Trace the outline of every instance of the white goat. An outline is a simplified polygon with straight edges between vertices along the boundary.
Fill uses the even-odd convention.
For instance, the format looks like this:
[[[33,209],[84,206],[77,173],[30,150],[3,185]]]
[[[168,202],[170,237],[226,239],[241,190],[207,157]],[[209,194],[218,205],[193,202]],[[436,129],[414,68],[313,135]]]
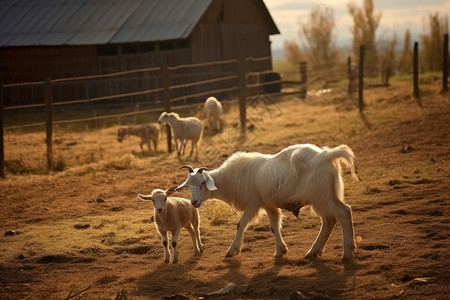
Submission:
[[[155,153],[157,150],[158,141],[160,134],[160,130],[158,124],[143,124],[145,125],[140,125],[128,127],[123,127],[118,129],[118,142],[122,142],[126,135],[133,135],[141,138],[140,147],[143,152],[143,146],[146,142],[149,151],[151,151],[150,142],[151,140],[153,143]]]
[[[266,211],[269,218],[271,228],[276,240],[276,250],[275,257],[280,257],[287,253],[287,247],[283,240],[281,233],[282,214],[281,208],[291,211],[297,218],[301,208],[305,206],[312,206],[313,210],[321,216],[322,224],[319,234],[305,258],[319,257],[338,219],[343,231],[343,259],[351,258],[356,248],[355,243],[351,207],[343,202],[344,198],[344,188],[341,172],[341,162],[350,167],[353,177],[357,178],[354,172],[354,159],[353,152],[348,146],[344,145],[331,149],[326,147],[322,148],[308,144],[304,145],[294,145],[286,148],[274,155],[255,153],[237,152],[230,157],[217,169],[210,171],[203,167],[195,169],[189,166],[180,167],[189,169],[186,181],[177,187],[177,191],[189,186],[191,194],[191,203],[198,208],[207,198],[216,198],[225,202],[234,208],[244,212],[237,225],[237,234],[226,254],[227,258],[238,254],[242,248],[243,234],[248,224],[262,209]]]
[[[217,132],[221,131],[222,127],[221,124],[221,120],[220,118],[223,113],[223,109],[221,103],[214,97],[208,97],[205,102],[203,108],[205,115],[209,128],[209,130],[213,132]]]
[[[194,117],[181,118],[178,114],[173,112],[171,113],[163,112],[158,119],[158,124],[167,123],[170,125],[175,143],[177,153],[179,157],[184,154],[185,148],[186,148],[187,140],[192,140],[192,146],[190,154],[192,156],[195,147],[198,156],[198,146],[201,140],[203,131],[203,126],[198,118]],[[180,146],[178,146],[178,140],[180,140]]]
[[[188,199],[176,197],[167,197],[175,192],[175,186],[165,191],[161,189],[154,189],[150,195],[144,195],[138,194],[138,197],[142,200],[152,200],[154,206],[155,224],[158,233],[161,237],[165,251],[164,254],[164,262],[169,263],[171,256],[169,249],[168,231],[172,233],[172,246],[174,251],[173,262],[174,263],[178,262],[178,252],[177,243],[181,228],[185,228],[192,238],[194,253],[196,255],[203,252],[203,245],[201,241],[199,227],[200,221],[198,209],[192,206]]]

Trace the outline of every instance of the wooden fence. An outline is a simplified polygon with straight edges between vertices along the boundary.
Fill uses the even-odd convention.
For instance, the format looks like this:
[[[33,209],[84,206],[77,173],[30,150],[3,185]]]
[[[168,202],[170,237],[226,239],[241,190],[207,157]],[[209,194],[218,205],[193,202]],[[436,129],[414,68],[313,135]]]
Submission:
[[[171,111],[173,107],[180,107],[203,101],[209,95],[223,95],[222,99],[227,95],[238,96],[240,105],[240,114],[241,130],[246,131],[245,105],[247,97],[260,91],[277,85],[281,90],[281,79],[267,80],[273,77],[267,75],[274,74],[272,70],[262,71],[252,71],[254,65],[271,59],[271,57],[245,58],[240,55],[239,59],[178,66],[172,67],[167,66],[134,70],[110,74],[56,79],[48,79],[44,81],[1,85],[0,118],[0,164],[1,176],[4,177],[4,150],[3,135],[4,129],[8,130],[32,127],[45,127],[46,135],[46,148],[47,166],[50,171],[53,165],[52,141],[53,129],[54,125],[95,121],[132,116],[139,114],[155,113],[163,111]],[[111,85],[107,82],[128,76],[132,78],[137,74],[144,74],[156,83],[158,87],[150,89],[138,89],[124,93],[99,95],[84,87],[91,86],[90,82],[103,80],[105,85]],[[45,99],[44,103],[35,103],[29,104],[3,107],[4,90],[23,87],[36,87],[44,90]],[[43,111],[44,118],[36,122],[31,122],[4,127],[4,114],[16,110],[35,110]],[[136,106],[127,99],[145,96],[145,100],[137,103],[140,109],[129,112],[97,115],[94,104],[107,103],[103,106],[128,107]],[[59,120],[55,118],[54,110],[64,108],[68,110],[79,108],[87,105],[94,115],[73,119],[65,119]],[[59,86],[71,83],[83,87],[84,97],[60,102],[58,95]],[[171,132],[167,130],[167,141],[168,151],[172,152]],[[189,81],[179,79],[186,74],[196,73],[196,77]],[[200,71],[186,72],[186,69],[194,69]]]
[[[239,99],[240,117],[240,127],[243,132],[246,127],[246,102],[249,97],[264,90],[268,92],[280,91],[282,84],[295,84],[298,88],[298,92],[302,98],[306,98],[308,85],[307,62],[300,63],[300,81],[282,81],[278,74],[269,71],[252,71],[252,65],[271,59],[271,57],[251,58],[245,58],[241,55],[238,59],[172,67],[147,68],[103,75],[86,76],[73,78],[49,79],[45,81],[11,84],[0,84],[0,176],[4,178],[4,129],[12,129],[38,126],[46,128],[46,146],[47,168],[51,170],[53,165],[52,140],[53,125],[104,120],[112,118],[120,118],[153,112],[171,111],[175,107],[179,108],[194,103],[198,103],[210,95],[225,95],[221,99],[226,99],[226,95]],[[94,116],[74,119],[55,120],[54,110],[61,107],[72,108],[76,106],[93,106],[98,103],[105,103],[122,107],[133,107],[127,100],[132,97],[141,97],[148,100],[137,102],[141,107],[135,111],[98,115],[94,110]],[[111,85],[111,81],[121,83],[116,79],[131,76],[128,80],[137,74],[147,74],[144,77],[157,83],[155,88],[147,89],[138,89],[118,94],[109,94],[99,95],[90,91],[89,87],[91,81],[102,81],[106,86]],[[44,103],[37,103],[4,107],[4,90],[23,86],[31,86],[43,89],[45,97]],[[353,66],[349,57],[345,69],[348,81],[348,92],[350,96],[355,92],[358,85],[358,96],[359,110],[363,113],[364,105],[363,93],[364,89],[364,46],[360,46],[358,69]],[[5,112],[24,109],[39,109],[44,111],[45,120],[25,124],[13,125],[4,128]],[[84,97],[67,101],[58,101],[58,86],[69,83],[84,84]],[[413,93],[420,106],[418,50],[418,43],[414,44]],[[442,92],[448,92],[448,35],[445,35],[444,51],[442,66]],[[187,73],[193,74],[185,69],[195,68],[206,73],[202,76],[197,76],[190,82],[176,80]],[[168,152],[172,151],[170,130],[167,130],[167,142]]]

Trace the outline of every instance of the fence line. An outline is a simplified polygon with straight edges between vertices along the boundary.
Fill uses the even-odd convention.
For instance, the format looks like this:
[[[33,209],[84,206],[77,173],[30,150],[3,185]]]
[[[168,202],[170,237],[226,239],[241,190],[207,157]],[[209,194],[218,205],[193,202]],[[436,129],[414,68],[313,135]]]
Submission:
[[[146,68],[131,70],[124,71],[112,73],[95,75],[90,75],[84,76],[74,77],[55,79],[51,80],[51,83],[67,82],[74,81],[86,80],[99,79],[106,78],[115,77],[132,74],[147,72],[158,71],[162,69],[159,67],[154,67],[152,68]]]
[[[155,93],[164,92],[164,88],[156,88],[126,93],[104,96],[94,97],[87,99],[78,99],[53,103],[53,106],[58,106],[89,103],[99,101],[107,101],[115,99],[152,94]],[[99,75],[94,75],[55,79],[50,80],[51,83],[69,82],[79,80],[89,80],[103,78],[108,78],[145,72],[162,71],[162,67],[155,67],[153,68],[145,68]],[[238,79],[238,75],[231,75],[212,79],[196,81],[190,83],[170,85],[169,90],[179,89],[189,87],[193,87],[210,83],[217,83],[222,81]],[[308,77],[317,80],[323,79],[329,82],[335,80],[343,78],[339,74],[345,67],[335,67],[334,70],[337,75],[331,77],[321,78],[317,75],[321,71],[314,71],[317,67],[326,65],[326,63],[309,64]],[[235,59],[230,60],[209,62],[186,65],[182,65],[171,67],[167,67],[168,70],[179,70],[183,68],[188,68],[210,66],[239,62]],[[215,92],[227,92],[236,90],[237,88],[229,88],[215,89],[211,91],[197,93],[175,97],[171,97],[171,103],[184,99],[203,96]],[[306,84],[305,80],[295,81],[280,80],[266,82],[248,83],[245,88],[263,87],[274,84],[286,83],[287,84]],[[23,105],[3,107],[3,111],[21,109],[42,108],[46,107],[44,103]],[[29,82],[8,84],[4,84],[2,88],[6,88],[35,85],[43,85],[46,81]],[[36,123],[5,127],[5,129],[12,129],[27,128],[37,126],[42,126],[44,122],[36,122]],[[414,75],[414,94],[416,98],[419,97],[418,80],[418,75]],[[246,77],[265,75],[273,71],[263,71],[261,72],[246,72]],[[266,57],[257,58],[251,57],[245,58],[245,62],[254,61],[262,61],[272,58],[268,56]],[[86,118],[71,120],[74,122],[78,122],[86,120]],[[443,90],[445,91],[446,80],[443,80]],[[444,79],[448,76],[448,71],[442,75]],[[352,91],[351,84],[349,84],[349,95]],[[413,69],[418,71],[418,66]],[[120,118],[123,114],[117,114]],[[64,123],[69,123],[69,121],[64,121]],[[358,73],[362,74],[361,69]],[[447,56],[448,54],[448,45],[447,47]],[[359,91],[363,87],[359,87]],[[418,60],[413,60],[417,63]],[[348,71],[350,66],[347,67]]]
[[[55,121],[51,124],[59,125],[57,124],[64,124],[80,122],[92,121],[109,119],[114,118],[118,118],[130,116],[152,112],[158,111],[163,111],[163,109],[148,109],[146,110],[142,110],[130,112],[119,114],[114,114],[84,118],[79,119],[65,120]]]
[[[213,93],[234,92],[238,90],[237,83],[240,77],[239,72],[246,72],[246,69],[238,69],[233,67],[233,74],[207,79],[193,78],[193,82],[178,84],[177,76],[182,76],[185,74],[177,74],[181,70],[187,68],[215,67],[219,65],[234,64],[239,63],[239,60],[234,59],[230,60],[210,62],[187,65],[181,65],[173,67],[166,66],[155,68],[146,68],[113,73],[109,74],[82,76],[66,78],[50,79],[45,81],[8,84],[1,86],[2,100],[4,95],[3,88],[7,89],[34,86],[44,87],[45,103],[30,104],[5,107],[1,111],[21,110],[41,108],[45,108],[45,122],[34,122],[30,124],[25,124],[8,126],[6,129],[14,129],[27,128],[37,126],[45,126],[46,130],[47,158],[48,169],[51,170],[53,165],[52,158],[52,129],[54,125],[81,122],[85,122],[125,117],[163,110],[162,108],[155,108],[123,113],[89,117],[66,120],[53,120],[53,109],[56,107],[63,107],[69,105],[73,105],[88,104],[101,101],[106,101],[153,94],[157,100],[153,103],[166,103],[165,110],[170,111],[171,103],[184,99],[204,96]],[[127,76],[147,72],[155,80],[163,80],[162,87],[128,92],[90,97],[89,85],[91,81],[95,80],[117,78],[121,76]],[[53,91],[53,85],[63,83],[71,83],[78,84],[79,81],[89,81],[86,85],[86,95],[89,97],[82,99],[75,99],[67,101],[59,101],[52,96],[57,90]],[[271,56],[259,58],[249,58],[246,60],[258,62],[271,59]],[[210,88],[206,91],[202,91],[200,87],[207,85],[218,85],[217,88]],[[4,158],[0,159],[1,170],[4,170]],[[181,91],[181,96],[170,95],[176,91]],[[191,89],[190,93],[183,93],[184,89]],[[170,141],[168,140],[168,150],[171,151]],[[151,72],[160,72],[152,76]],[[207,76],[215,77],[214,73]],[[3,139],[1,145],[3,151]],[[108,82],[104,83],[107,87]]]
[[[4,106],[3,111],[19,109],[25,109],[34,108],[45,107],[45,104],[29,104],[31,105],[27,105],[13,106],[5,107]]]
[[[207,62],[192,64],[188,64],[171,67],[167,67],[169,71],[170,70],[178,70],[184,68],[199,67],[208,66],[212,66],[222,64],[235,63],[239,60],[234,59],[230,59],[230,60],[221,61]]]
[[[37,127],[45,125],[45,122],[36,122],[38,123],[33,123],[22,125],[14,125],[6,127],[3,128],[8,130],[13,129],[20,129],[24,128]],[[45,106],[44,104],[43,106]]]
[[[16,83],[6,84],[2,85],[6,88],[7,87],[13,87],[28,86],[37,85],[41,85],[45,84],[45,81],[36,81],[34,82],[28,82]]]
[[[145,90],[137,92],[123,93],[121,94],[104,96],[96,97],[88,99],[75,100],[60,102],[56,102],[52,104],[55,106],[67,105],[72,104],[79,104],[92,102],[108,100],[123,98],[141,95],[145,95],[150,93],[159,92],[163,91],[163,88],[158,88],[160,89],[155,89]]]
[[[345,78],[349,81],[348,90],[349,96],[355,91],[356,81],[358,81],[359,108],[362,113],[364,106],[363,97],[364,47],[362,45],[358,65],[360,71],[356,71],[349,57],[346,63],[337,61],[333,63],[334,76],[328,72],[324,75],[327,70],[316,70],[328,65],[327,63],[314,63],[309,65],[309,72],[307,62],[302,62],[296,72],[300,71],[300,81],[287,81],[280,78],[269,78],[273,70],[251,71],[251,64],[271,59],[270,56],[257,58],[253,57],[244,57],[241,50],[237,59],[199,63],[186,65],[145,68],[105,74],[53,79],[42,81],[15,83],[1,85],[1,99],[0,106],[2,118],[0,120],[1,137],[0,142],[0,176],[4,176],[4,156],[3,133],[4,129],[18,129],[45,125],[47,134],[46,142],[47,148],[48,168],[52,169],[52,126],[56,125],[126,117],[166,110],[170,111],[171,105],[178,101],[194,98],[198,98],[213,94],[237,92],[239,100],[241,128],[245,131],[245,102],[248,95],[258,89],[264,89],[271,85],[296,84],[302,98],[306,97],[308,85],[317,80],[323,80],[327,83]],[[121,77],[141,73],[150,73],[146,78],[163,87],[141,90],[91,97],[89,87],[90,82],[86,83],[86,98],[53,102],[52,84],[61,83],[76,83],[80,81],[88,81]],[[165,108],[157,107],[136,111],[75,119],[54,121],[52,111],[54,107],[61,107],[66,105],[85,104],[102,101],[107,101],[147,95],[155,95],[154,105],[165,103]],[[28,87],[28,86],[43,86],[45,93],[45,103],[19,105],[4,107],[4,88]],[[4,127],[3,111],[34,109],[36,108],[45,108],[46,121],[27,124]],[[227,71],[199,72],[199,76],[192,77],[192,82],[184,83],[177,83],[179,77],[186,76],[184,73],[176,73],[182,69],[224,66],[228,64],[238,64]],[[419,99],[418,71],[418,42],[414,46],[415,51],[414,68],[414,95]],[[448,73],[448,45],[444,45],[443,74],[443,89],[445,93]],[[208,84],[217,85],[203,91],[200,87]],[[168,131],[168,150],[171,151],[170,135]],[[201,76],[213,77],[218,74],[223,75],[214,78],[202,79]],[[177,107],[187,107],[192,105],[177,105]],[[107,81],[106,85],[111,85],[111,81]],[[171,95],[177,91],[180,95]],[[448,44],[448,34],[445,39]],[[151,74],[156,71],[160,74]],[[344,73],[348,76],[340,76]],[[129,81],[136,79],[131,77]]]
[[[214,93],[227,92],[238,90],[238,88],[236,87],[231,87],[229,88],[217,89],[215,90],[203,92],[195,94],[189,95],[189,97],[198,97],[203,96],[210,95]],[[178,96],[180,97],[171,98],[170,102],[172,103],[177,101],[180,100],[188,98],[187,96]],[[179,107],[179,105],[176,106]]]
[[[262,61],[266,60],[271,59],[271,56],[267,56],[265,57],[261,57],[257,58],[253,57],[248,57],[247,56],[246,61]]]
[[[220,77],[218,78],[205,80],[193,82],[191,83],[181,84],[177,85],[173,85],[168,88],[171,90],[176,89],[184,87],[190,87],[198,85],[203,85],[203,84],[219,82],[221,81],[233,79],[237,79],[238,77],[237,75],[233,75],[231,76]]]

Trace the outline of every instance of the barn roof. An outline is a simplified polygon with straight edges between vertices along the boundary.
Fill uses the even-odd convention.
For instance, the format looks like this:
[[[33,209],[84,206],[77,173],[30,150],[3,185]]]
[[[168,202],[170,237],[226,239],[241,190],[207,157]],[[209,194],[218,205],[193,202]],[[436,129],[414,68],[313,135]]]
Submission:
[[[1,0],[0,5],[0,47],[33,46],[89,45],[160,41],[187,38],[213,0],[71,0]],[[279,33],[262,0],[258,0],[265,18],[269,20],[272,33]]]

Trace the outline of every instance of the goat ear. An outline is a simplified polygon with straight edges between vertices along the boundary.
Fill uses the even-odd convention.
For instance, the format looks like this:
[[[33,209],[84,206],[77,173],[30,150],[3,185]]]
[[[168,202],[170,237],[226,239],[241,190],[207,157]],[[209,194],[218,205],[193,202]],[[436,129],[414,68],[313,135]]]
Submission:
[[[168,196],[169,196],[176,192],[177,192],[177,186],[173,186],[169,188],[165,191],[167,197]]]
[[[205,173],[204,173],[206,180],[206,186],[209,191],[212,191],[217,190],[217,186],[216,188],[214,181],[210,175]]]
[[[152,196],[150,195],[146,195],[138,194],[138,197],[142,200],[146,201],[150,201],[152,200]]]

